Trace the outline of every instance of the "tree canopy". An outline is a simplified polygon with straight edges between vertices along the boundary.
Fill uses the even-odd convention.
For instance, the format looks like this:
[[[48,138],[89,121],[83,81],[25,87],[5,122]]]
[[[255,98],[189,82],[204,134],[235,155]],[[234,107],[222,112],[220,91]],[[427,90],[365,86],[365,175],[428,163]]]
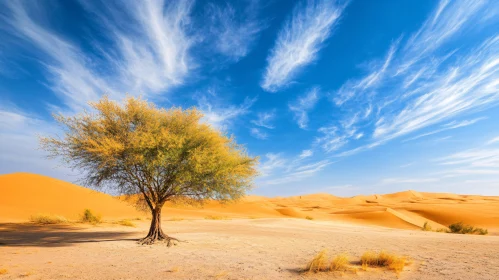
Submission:
[[[257,158],[249,156],[244,148],[236,143],[234,138],[225,135],[208,124],[201,122],[202,113],[194,108],[186,110],[179,108],[162,109],[139,98],[127,97],[122,104],[105,97],[98,102],[90,103],[92,110],[74,116],[54,115],[56,120],[62,127],[65,134],[61,137],[41,137],[41,146],[53,157],[61,157],[70,167],[83,171],[85,185],[101,187],[106,186],[114,189],[123,194],[141,194],[153,214],[150,232],[142,243],[151,243],[159,239],[172,239],[163,233],[160,226],[161,218],[161,209],[165,202],[176,197],[186,197],[196,200],[212,199],[229,200],[240,198],[251,186],[256,173]]]

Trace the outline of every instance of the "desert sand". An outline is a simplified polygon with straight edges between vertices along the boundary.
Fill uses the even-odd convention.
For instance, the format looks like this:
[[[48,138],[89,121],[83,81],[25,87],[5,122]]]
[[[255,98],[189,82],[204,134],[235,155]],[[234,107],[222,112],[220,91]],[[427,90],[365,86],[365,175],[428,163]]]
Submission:
[[[0,279],[16,279],[26,277],[30,279],[304,279],[344,278],[349,279],[397,279],[395,272],[371,268],[366,271],[360,270],[356,273],[332,274],[303,274],[299,272],[318,251],[326,248],[331,255],[347,252],[353,265],[365,250],[387,250],[407,257],[413,262],[400,274],[400,279],[497,279],[499,272],[499,197],[427,193],[409,191],[392,194],[361,196],[342,198],[327,194],[318,194],[281,198],[249,196],[237,202],[224,205],[211,201],[201,206],[190,206],[169,203],[163,210],[163,229],[167,233],[183,241],[170,249],[162,244],[147,246],[138,245],[136,240],[146,235],[149,224],[147,215],[121,199],[59,180],[34,174],[17,173],[0,176],[0,271],[5,270]],[[28,222],[30,216],[39,213],[59,215],[75,221],[86,207],[103,216],[104,223],[93,226],[76,223],[60,225],[38,225]],[[427,220],[435,229],[459,221],[489,229],[489,236],[462,235],[420,231],[421,227]],[[126,227],[112,223],[120,219],[134,219],[135,227]]]

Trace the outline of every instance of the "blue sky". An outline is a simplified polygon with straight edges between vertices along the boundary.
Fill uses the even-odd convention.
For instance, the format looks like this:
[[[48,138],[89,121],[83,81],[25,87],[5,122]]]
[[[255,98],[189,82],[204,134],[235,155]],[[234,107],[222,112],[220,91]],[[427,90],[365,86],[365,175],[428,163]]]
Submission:
[[[185,108],[196,106],[205,113],[204,121],[232,136],[247,147],[250,154],[260,157],[260,176],[255,182],[254,194],[280,196],[325,192],[343,196],[371,193],[385,193],[409,189],[424,191],[499,195],[499,3],[494,1],[262,1],[4,1],[0,2],[0,174],[23,171],[44,174],[75,182],[77,175],[56,161],[46,159],[38,148],[37,135],[55,134],[60,131],[51,118],[51,112],[74,114],[86,108],[88,103],[106,94],[119,101],[127,94],[141,96],[163,107],[180,106]]]

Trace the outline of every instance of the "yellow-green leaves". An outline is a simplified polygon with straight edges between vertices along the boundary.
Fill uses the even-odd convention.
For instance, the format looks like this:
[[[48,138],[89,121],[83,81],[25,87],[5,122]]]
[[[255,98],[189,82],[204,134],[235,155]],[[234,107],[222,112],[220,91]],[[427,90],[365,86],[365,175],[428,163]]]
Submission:
[[[182,110],[181,108],[161,109],[139,98],[127,97],[122,105],[105,97],[99,101],[90,104],[93,109],[93,113],[84,112],[74,117],[55,116],[56,120],[66,129],[62,139],[48,137],[41,139],[42,147],[47,150],[54,156],[60,156],[77,168],[81,169],[88,174],[87,183],[94,185],[112,185],[124,193],[143,193],[153,204],[159,204],[166,199],[177,196],[186,196],[198,199],[210,198],[223,199],[231,199],[239,197],[250,187],[252,179],[256,174],[257,159],[248,156],[244,148],[236,144],[235,140],[224,135],[210,126],[200,122],[202,115],[197,109]]]

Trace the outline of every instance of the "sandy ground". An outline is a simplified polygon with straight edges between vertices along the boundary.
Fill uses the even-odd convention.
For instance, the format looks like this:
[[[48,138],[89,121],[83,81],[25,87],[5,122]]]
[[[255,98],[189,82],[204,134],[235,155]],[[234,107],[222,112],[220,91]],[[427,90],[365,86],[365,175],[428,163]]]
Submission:
[[[350,255],[352,263],[358,262],[361,254],[367,250],[386,250],[407,256],[414,262],[400,275],[400,279],[499,279],[499,236],[473,236],[354,225],[328,221],[313,221],[301,219],[258,219],[164,221],[163,227],[166,232],[184,241],[178,245],[169,248],[162,244],[147,246],[137,245],[136,240],[145,235],[148,228],[148,221],[139,221],[136,228],[107,224],[95,226],[67,225],[39,226],[31,224],[0,223],[0,269],[7,269],[7,274],[0,275],[1,279],[211,279],[397,279],[395,272],[376,269],[343,274],[303,274],[299,272],[320,249],[327,249],[331,255],[346,252]]]
[[[184,241],[177,246],[169,248],[162,244],[143,246],[137,244],[138,239],[145,236],[149,226],[148,214],[139,211],[128,201],[49,177],[26,173],[0,175],[0,279],[260,279],[398,279],[394,272],[380,269],[336,274],[304,274],[300,272],[316,253],[326,248],[331,255],[347,252],[351,257],[352,266],[358,263],[363,252],[370,250],[385,250],[410,257],[412,264],[400,275],[400,279],[499,279],[499,197],[442,193],[424,193],[411,190],[392,194],[361,195],[353,197],[339,197],[329,194],[315,194],[291,197],[269,197],[249,196],[235,203],[227,204],[209,201],[201,207],[167,203],[163,209],[163,228],[167,233]],[[94,226],[78,224],[42,226],[28,223],[30,216],[39,213],[63,216],[71,221],[77,221],[85,208],[102,216],[105,223]],[[489,229],[490,236],[460,235],[420,231],[426,221],[433,229],[444,228],[452,223],[461,222]],[[133,219],[137,227],[125,227],[112,223],[122,219]]]

